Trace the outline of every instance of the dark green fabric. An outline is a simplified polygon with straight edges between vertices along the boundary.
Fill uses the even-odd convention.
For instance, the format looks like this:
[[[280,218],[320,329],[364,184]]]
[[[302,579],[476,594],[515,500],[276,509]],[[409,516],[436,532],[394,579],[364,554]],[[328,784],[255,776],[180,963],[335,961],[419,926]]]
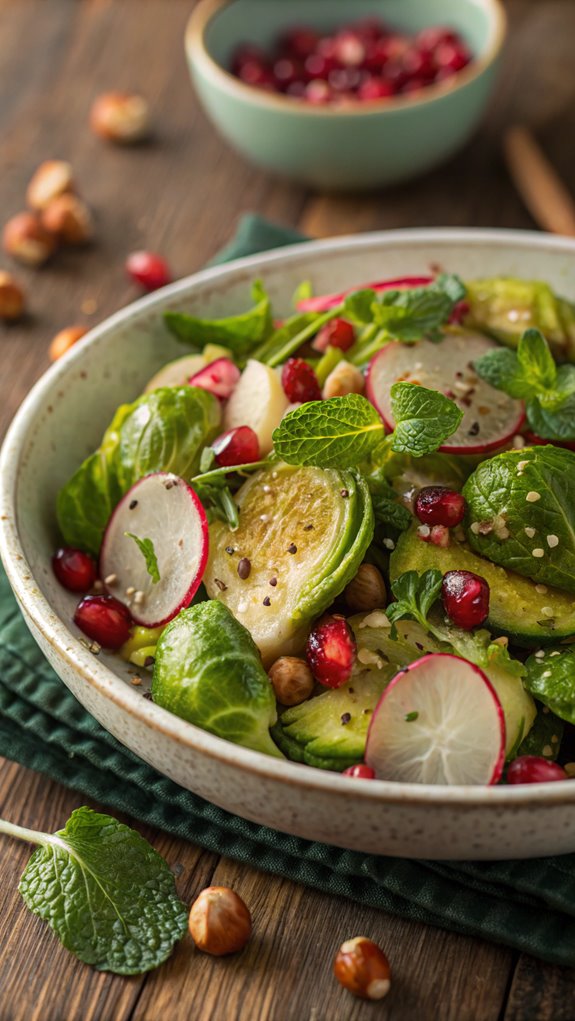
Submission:
[[[4,756],[39,771],[103,804],[225,855],[303,884],[408,918],[496,941],[560,964],[575,963],[575,855],[533,861],[456,864],[401,860],[360,854],[302,840],[234,817],[188,792],[153,770],[102,729],[71,695],[46,662],[26,629],[3,572],[0,577],[0,751]],[[226,259],[299,239],[296,233],[272,226],[254,216],[243,219],[234,243],[225,249]]]

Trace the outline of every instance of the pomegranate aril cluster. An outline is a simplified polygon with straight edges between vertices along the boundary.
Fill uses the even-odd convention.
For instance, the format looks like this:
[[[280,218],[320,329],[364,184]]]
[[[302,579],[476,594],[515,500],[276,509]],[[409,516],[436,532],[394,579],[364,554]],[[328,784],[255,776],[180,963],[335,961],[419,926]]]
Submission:
[[[318,622],[312,630],[309,636],[306,649],[306,657],[314,677],[322,685],[332,688],[338,688],[350,679],[356,658],[356,644],[351,627],[343,617],[334,615]]]
[[[431,84],[456,75],[471,61],[472,55],[461,37],[448,27],[431,27],[411,36],[392,29],[377,18],[371,18],[333,30],[331,34],[323,35],[306,26],[297,26],[283,34],[269,52],[249,44],[239,46],[232,57],[231,70],[244,83],[270,92],[279,93],[318,105],[356,100],[367,102],[415,92]]]

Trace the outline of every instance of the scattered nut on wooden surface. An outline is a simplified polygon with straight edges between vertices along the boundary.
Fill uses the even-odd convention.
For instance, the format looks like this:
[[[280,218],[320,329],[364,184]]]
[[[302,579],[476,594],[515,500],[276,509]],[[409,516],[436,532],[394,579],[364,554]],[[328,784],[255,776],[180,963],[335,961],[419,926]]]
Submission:
[[[67,193],[56,197],[46,206],[41,215],[42,223],[46,230],[64,244],[75,245],[81,245],[87,243],[93,236],[93,222],[91,213],[86,203],[75,195]]]
[[[364,378],[360,370],[344,359],[338,363],[328,376],[323,387],[322,395],[324,399],[347,395],[353,393],[363,394],[365,383]]]
[[[352,581],[346,586],[344,594],[347,605],[354,612],[366,612],[385,607],[387,594],[384,579],[377,567],[368,563],[362,563]]]
[[[228,887],[213,887],[205,888],[191,906],[189,918],[189,931],[198,949],[215,956],[221,956],[241,951],[250,939],[252,929],[252,921],[250,912],[242,898]]]
[[[0,319],[8,321],[14,321],[18,319],[23,315],[25,307],[25,297],[23,289],[17,280],[9,273],[5,271],[0,271]]]
[[[72,167],[69,162],[61,160],[48,160],[40,164],[31,179],[26,192],[26,201],[31,208],[38,211],[45,209],[54,199],[66,193],[72,192],[74,188]]]
[[[379,1000],[386,996],[391,986],[391,970],[387,957],[375,943],[366,937],[359,936],[346,941],[341,946],[334,963],[334,974],[342,986],[358,997],[369,1000]]]
[[[90,122],[93,132],[103,139],[121,144],[132,144],[143,140],[149,135],[150,127],[150,115],[148,103],[145,98],[138,94],[115,91],[102,94],[96,98],[92,106],[90,116]]]
[[[49,347],[49,357],[51,361],[56,361],[60,358],[88,332],[88,328],[80,325],[74,325],[63,329],[56,334],[52,340]]]
[[[282,656],[274,662],[268,673],[276,698],[282,705],[289,706],[298,705],[307,699],[312,693],[314,686],[314,680],[313,675],[306,661],[298,657]]]
[[[35,213],[25,211],[18,214],[10,219],[5,225],[3,233],[3,247],[7,254],[23,264],[34,267],[44,264],[56,250],[56,242],[54,238],[45,228]]]

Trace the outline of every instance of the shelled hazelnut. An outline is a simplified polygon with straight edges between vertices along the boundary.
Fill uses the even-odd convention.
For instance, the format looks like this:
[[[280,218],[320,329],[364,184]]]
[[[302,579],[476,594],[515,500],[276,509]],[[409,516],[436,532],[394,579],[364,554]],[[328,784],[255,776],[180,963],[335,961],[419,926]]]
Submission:
[[[8,321],[14,321],[20,318],[23,314],[25,306],[25,298],[23,289],[15,278],[9,273],[5,271],[0,271],[0,319]]]
[[[62,160],[47,160],[40,164],[31,179],[27,188],[26,197],[27,204],[33,209],[39,211],[44,210],[55,198],[74,191],[72,168],[69,162]]]
[[[148,104],[144,97],[135,93],[127,93],[114,91],[102,94],[96,98],[92,106],[90,116],[90,122],[93,132],[105,140],[123,144],[130,144],[141,141],[148,136],[150,128],[150,116]]]
[[[215,956],[221,956],[241,951],[250,939],[252,929],[252,922],[249,910],[241,897],[228,887],[213,887],[205,888],[192,905],[189,917],[189,931],[198,949]]]
[[[356,393],[360,394],[364,392],[365,381],[363,376],[359,369],[346,360],[341,360],[328,376],[325,382],[322,393],[323,398],[326,399],[334,397],[345,396],[352,393]]]
[[[386,605],[386,588],[384,580],[378,568],[368,563],[362,563],[355,576],[345,589],[345,599],[349,609],[355,612],[366,612],[381,608]]]
[[[93,237],[93,224],[91,212],[86,204],[79,198],[72,194],[62,194],[51,201],[42,212],[41,217],[44,228],[64,244],[79,245],[87,243]]]
[[[386,996],[389,991],[391,983],[391,969],[386,956],[377,945],[366,937],[361,936],[346,941],[341,946],[334,963],[334,974],[342,986],[358,997],[369,1000],[379,1000]]]
[[[56,244],[54,237],[48,233],[36,214],[29,212],[22,212],[11,218],[5,225],[3,233],[3,246],[6,253],[25,265],[36,267],[45,263],[55,250]]]
[[[269,677],[273,687],[276,698],[282,705],[289,706],[298,705],[307,699],[312,693],[314,686],[314,680],[313,675],[306,661],[300,658],[287,656],[282,656],[275,661],[269,671]]]
[[[60,358],[89,331],[86,326],[74,325],[65,328],[58,332],[51,341],[49,348],[49,357],[51,361],[56,361]]]

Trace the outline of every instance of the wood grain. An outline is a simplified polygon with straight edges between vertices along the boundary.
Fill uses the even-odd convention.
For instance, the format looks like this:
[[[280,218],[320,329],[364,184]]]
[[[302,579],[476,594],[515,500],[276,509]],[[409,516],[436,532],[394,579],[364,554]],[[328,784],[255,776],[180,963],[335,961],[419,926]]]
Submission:
[[[21,208],[27,179],[41,160],[58,155],[73,161],[80,190],[96,212],[97,238],[90,250],[61,256],[39,273],[17,269],[30,294],[31,315],[24,324],[0,329],[4,371],[0,379],[0,430],[4,430],[26,391],[47,365],[46,349],[53,332],[74,321],[97,322],[137,295],[122,273],[125,254],[140,246],[164,253],[178,276],[196,270],[229,238],[241,213],[251,210],[319,236],[380,228],[427,225],[534,226],[505,170],[500,151],[503,126],[517,120],[532,126],[570,189],[575,185],[575,78],[572,72],[575,7],[571,0],[509,0],[512,29],[501,81],[482,130],[450,163],[419,181],[363,197],[312,195],[249,167],[218,139],[198,107],[188,82],[181,37],[192,3],[188,0],[0,0],[0,207],[5,218]],[[186,939],[165,966],[150,975],[130,980],[94,972],[73,959],[39,920],[25,910],[16,886],[30,852],[28,847],[0,839],[0,1021],[319,1021],[413,1021],[566,1021],[575,1017],[573,972],[521,958],[502,948],[396,919],[313,891],[204,852],[190,844],[136,825],[177,869],[180,894],[188,901],[210,881],[232,885],[247,899],[255,918],[255,938],[244,954],[224,961],[199,954]],[[49,830],[59,828],[82,799],[46,778],[0,759],[0,813],[18,823]],[[116,88],[138,88],[150,99],[155,119],[154,140],[133,150],[104,146],[86,127],[90,102],[99,91]],[[331,961],[341,940],[362,932],[380,940],[391,958],[395,983],[388,1000],[372,1006],[352,999],[331,977]]]

